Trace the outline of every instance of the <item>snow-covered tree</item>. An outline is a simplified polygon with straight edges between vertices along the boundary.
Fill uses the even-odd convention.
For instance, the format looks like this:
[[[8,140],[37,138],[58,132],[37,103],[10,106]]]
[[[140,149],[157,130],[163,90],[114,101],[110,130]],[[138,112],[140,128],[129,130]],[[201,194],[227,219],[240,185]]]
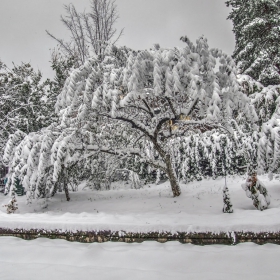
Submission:
[[[130,158],[160,170],[168,176],[174,196],[179,196],[181,192],[178,177],[178,165],[175,158],[179,145],[174,143],[192,132],[201,133],[214,129],[223,131],[233,135],[235,130],[254,128],[254,124],[258,119],[250,100],[240,89],[236,79],[235,65],[231,57],[216,49],[210,50],[206,38],[200,37],[194,46],[187,37],[181,38],[186,44],[185,48],[163,49],[157,46],[149,51],[127,52],[126,48],[107,47],[102,58],[95,56],[88,60],[82,67],[74,70],[66,81],[64,88],[57,100],[56,109],[60,117],[60,125],[52,126],[33,135],[26,136],[24,141],[31,147],[26,152],[24,167],[19,168],[15,158],[20,157],[15,154],[11,168],[24,176],[23,183],[26,187],[33,186],[38,195],[45,193],[44,184],[38,184],[40,178],[52,178],[54,182],[58,181],[63,168],[101,153],[109,154],[121,159]],[[219,59],[220,66],[219,71],[215,74],[216,59]],[[27,144],[20,143],[17,150],[21,145],[25,148]]]
[[[278,85],[274,85],[276,86],[269,86],[262,88],[262,90],[258,92],[253,93],[250,97],[254,106],[259,117],[258,125],[259,125],[261,131],[261,129],[263,124],[269,121],[272,117],[274,113],[275,113],[279,103],[280,90],[280,86]]]
[[[259,142],[258,157],[258,171],[260,174],[268,172],[272,175],[280,173],[280,111],[279,96],[276,102],[277,106],[275,112],[271,118],[267,122],[263,124],[262,129],[262,135]]]
[[[223,212],[226,213],[233,213],[233,209],[230,197],[229,190],[226,184],[223,189],[223,203],[224,201]]]
[[[280,0],[228,0],[226,2],[227,6],[231,6],[232,10],[228,18],[233,21],[236,45],[233,56],[238,66],[239,72],[250,76],[261,83],[266,86],[271,85],[276,85],[280,84],[280,29],[280,19],[279,15],[280,11]]]
[[[265,87],[247,75],[238,75],[238,83],[242,86],[243,92],[249,96],[259,118],[258,124],[260,133],[254,136],[255,140],[253,142],[249,140],[248,144],[246,144],[247,148],[247,163],[249,163],[253,166],[258,167],[258,173],[261,174],[269,172],[271,176],[279,173],[279,163],[278,165],[279,157],[278,148],[280,144],[278,137],[280,113],[279,109],[280,101],[279,97],[280,95],[280,85],[270,85]],[[258,142],[257,148],[256,146],[256,142]]]
[[[259,82],[258,82],[248,75],[244,74],[238,74],[237,76],[237,80],[242,89],[243,92],[250,97],[251,97],[252,94],[259,92],[264,88],[264,85]]]
[[[41,82],[42,77],[40,72],[34,71],[30,64],[23,63],[19,66],[14,65],[14,66],[11,70],[4,64],[0,62],[0,140],[0,157],[2,157],[4,147],[10,134],[20,130],[25,133],[28,133],[40,130],[42,127],[47,126],[54,122],[57,118],[54,110],[55,100],[49,86],[48,82]]]
[[[263,183],[257,178],[257,174],[249,165],[248,176],[245,183],[241,185],[243,186],[242,187],[246,193],[247,197],[251,198],[253,200],[253,204],[257,209],[263,211],[261,210],[267,209],[270,203],[270,198],[268,194],[267,190]]]

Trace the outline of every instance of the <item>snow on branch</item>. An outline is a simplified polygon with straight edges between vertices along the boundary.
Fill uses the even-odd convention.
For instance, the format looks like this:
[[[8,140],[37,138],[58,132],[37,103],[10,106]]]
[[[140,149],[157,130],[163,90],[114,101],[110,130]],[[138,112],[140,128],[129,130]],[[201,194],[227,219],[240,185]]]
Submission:
[[[252,129],[257,117],[250,99],[241,90],[237,81],[235,65],[231,58],[219,50],[210,50],[206,38],[200,37],[194,46],[188,39],[184,37],[185,48],[164,49],[157,47],[152,50],[135,52],[124,48],[107,48],[104,57],[94,57],[90,59],[81,67],[74,70],[66,81],[64,87],[57,100],[56,109],[60,117],[60,123],[57,127],[62,131],[58,136],[54,135],[48,138],[43,130],[36,150],[40,172],[35,175],[36,179],[28,179],[37,190],[39,185],[34,183],[42,180],[43,172],[48,172],[54,182],[59,182],[60,174],[75,162],[82,162],[100,157],[105,160],[100,154],[107,154],[115,158],[120,166],[124,166],[129,163],[137,167],[143,163],[157,169],[161,169],[166,174],[170,181],[172,191],[174,196],[180,195],[178,163],[180,144],[175,144],[182,139],[190,137],[196,133],[206,133],[207,131],[223,129],[224,133],[230,133],[232,138],[238,128],[243,129],[245,123]],[[214,68],[218,57],[221,65],[217,73]],[[47,169],[42,162],[47,160],[50,164]],[[48,152],[44,152],[42,145],[48,148]],[[102,167],[107,164],[101,161]],[[36,157],[34,148],[32,155]],[[29,165],[31,169],[36,167]]]

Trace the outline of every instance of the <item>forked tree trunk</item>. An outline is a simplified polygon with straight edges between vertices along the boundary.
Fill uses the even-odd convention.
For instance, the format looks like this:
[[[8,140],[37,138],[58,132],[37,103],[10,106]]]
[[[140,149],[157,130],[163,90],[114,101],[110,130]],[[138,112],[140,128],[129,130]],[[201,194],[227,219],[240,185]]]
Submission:
[[[174,197],[180,196],[181,192],[178,180],[177,179],[174,169],[173,169],[171,160],[170,155],[167,155],[165,160],[167,168],[167,175],[170,181],[171,187],[173,194]]]

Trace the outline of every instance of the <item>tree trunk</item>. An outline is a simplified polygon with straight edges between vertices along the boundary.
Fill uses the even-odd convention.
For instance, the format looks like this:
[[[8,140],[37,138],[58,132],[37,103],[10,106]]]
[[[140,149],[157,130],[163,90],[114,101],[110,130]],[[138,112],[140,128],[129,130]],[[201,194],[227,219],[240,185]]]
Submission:
[[[168,177],[170,181],[171,187],[173,194],[174,197],[180,196],[181,192],[178,180],[177,179],[175,172],[173,168],[170,155],[165,152],[160,146],[157,142],[155,138],[153,138],[152,141],[154,145],[154,147],[165,162],[166,166],[166,172]]]
[[[58,182],[55,182],[55,185],[51,194],[52,198],[56,193],[58,188]]]
[[[64,189],[67,201],[70,201],[70,197],[68,188],[66,184],[64,184]]]
[[[174,169],[173,169],[170,157],[170,155],[167,155],[165,160],[167,168],[167,174],[169,178],[171,186],[171,187],[173,194],[174,197],[180,196],[181,192],[179,184],[177,179],[176,176]]]
[[[70,197],[69,192],[67,181],[67,172],[65,172],[65,173],[64,177],[65,175],[63,182],[63,186],[65,193],[67,201],[70,201]]]

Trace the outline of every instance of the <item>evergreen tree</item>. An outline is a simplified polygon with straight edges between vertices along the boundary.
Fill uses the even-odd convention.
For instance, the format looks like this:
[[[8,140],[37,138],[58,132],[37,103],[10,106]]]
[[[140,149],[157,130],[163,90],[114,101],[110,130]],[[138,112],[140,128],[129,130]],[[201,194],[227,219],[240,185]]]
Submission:
[[[232,202],[231,204],[230,196],[226,181],[227,176],[228,172],[229,163],[228,158],[229,160],[228,154],[228,150],[229,150],[227,138],[222,136],[221,139],[220,144],[221,150],[220,155],[221,153],[222,172],[225,178],[225,185],[223,189],[223,203],[224,201],[223,212],[226,213],[233,213]]]
[[[50,88],[49,81],[41,82],[42,76],[40,72],[36,72],[29,63],[23,63],[19,66],[14,65],[14,67],[10,70],[5,64],[0,63],[0,124],[1,127],[0,132],[0,157],[2,157],[4,146],[6,143],[10,134],[14,133],[18,130],[27,133],[38,131],[43,127],[49,126],[52,123],[57,120],[57,116],[54,110],[55,100]]]
[[[269,172],[271,175],[280,173],[280,126],[279,122],[280,116],[280,110],[279,97],[278,102],[275,112],[270,120],[263,124],[261,137],[259,141],[258,156],[258,171],[260,174]]]
[[[7,214],[11,214],[15,212],[18,208],[17,206],[18,206],[16,198],[16,189],[15,184],[13,188],[11,188],[11,198],[7,205],[4,205],[4,207],[6,207]]]
[[[257,113],[258,113],[259,119],[258,124],[261,130],[263,124],[267,122],[272,119],[272,117],[275,112],[279,102],[280,90],[280,85],[276,85],[274,86],[270,86],[264,87],[261,91],[253,93],[250,97],[255,108]]]
[[[58,95],[61,91],[67,78],[72,70],[75,68],[80,67],[79,62],[76,57],[61,53],[59,48],[54,50],[53,51],[51,57],[51,68],[54,70],[55,74],[53,81],[49,81],[50,85],[51,91],[56,98]]]
[[[231,201],[229,191],[227,185],[225,185],[223,189],[223,203],[224,201],[223,212],[226,213],[233,213],[233,210]]]
[[[246,74],[266,86],[280,84],[280,0],[228,0],[225,5],[233,7],[228,19],[232,19],[234,29],[236,45],[233,56],[238,66],[239,73]]]

